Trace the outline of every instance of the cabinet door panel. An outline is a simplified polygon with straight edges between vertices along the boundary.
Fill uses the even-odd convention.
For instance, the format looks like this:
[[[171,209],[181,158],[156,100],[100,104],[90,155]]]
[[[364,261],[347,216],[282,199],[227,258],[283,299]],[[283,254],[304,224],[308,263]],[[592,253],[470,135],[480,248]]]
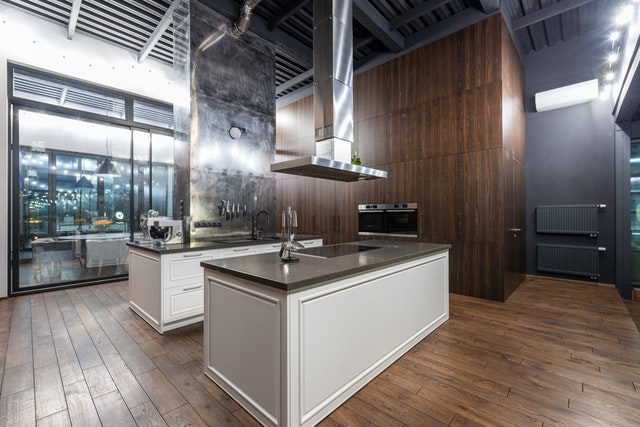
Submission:
[[[503,238],[504,206],[503,149],[482,150],[458,155],[457,164],[456,220],[457,238],[470,241],[501,242]]]
[[[168,323],[193,316],[202,315],[204,311],[204,282],[202,282],[170,288],[164,290],[164,299],[163,303],[164,311],[164,316],[163,323]]]
[[[421,191],[418,202],[419,216],[419,238],[423,241],[445,243],[451,243],[455,238],[456,220],[456,156],[447,156],[445,157],[426,159],[420,162],[419,173],[424,177]]]

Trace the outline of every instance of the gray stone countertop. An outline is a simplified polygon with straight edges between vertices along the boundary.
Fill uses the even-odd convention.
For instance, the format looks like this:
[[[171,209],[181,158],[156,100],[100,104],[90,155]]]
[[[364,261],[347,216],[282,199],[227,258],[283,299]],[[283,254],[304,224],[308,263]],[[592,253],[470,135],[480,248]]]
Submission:
[[[235,238],[211,237],[207,240],[197,241],[191,241],[190,243],[174,244],[165,244],[161,246],[155,246],[152,241],[135,240],[126,244],[130,247],[162,255],[167,254],[207,250],[214,249],[223,249],[236,247],[271,244],[280,242],[279,236],[260,239],[251,239],[248,235],[247,237]],[[322,239],[322,236],[310,235],[297,235],[297,240],[304,242],[306,240]]]
[[[358,245],[373,246],[380,248],[362,252],[330,258],[321,258],[292,253],[300,261],[293,263],[282,263],[278,253],[270,253],[201,262],[201,266],[208,269],[217,271],[289,292],[294,292],[331,281],[361,274],[370,271],[416,259],[440,252],[449,250],[452,245],[444,244],[381,240],[367,240],[358,242],[351,242],[343,245]]]

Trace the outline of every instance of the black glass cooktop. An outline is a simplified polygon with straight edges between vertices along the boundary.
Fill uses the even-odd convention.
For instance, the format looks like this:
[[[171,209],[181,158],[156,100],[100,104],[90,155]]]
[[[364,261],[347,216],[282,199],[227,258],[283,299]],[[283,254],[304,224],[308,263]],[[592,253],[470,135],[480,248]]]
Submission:
[[[297,251],[297,254],[307,256],[323,258],[330,258],[353,254],[376,249],[380,249],[380,247],[371,246],[356,244],[336,244],[325,246],[308,248]]]

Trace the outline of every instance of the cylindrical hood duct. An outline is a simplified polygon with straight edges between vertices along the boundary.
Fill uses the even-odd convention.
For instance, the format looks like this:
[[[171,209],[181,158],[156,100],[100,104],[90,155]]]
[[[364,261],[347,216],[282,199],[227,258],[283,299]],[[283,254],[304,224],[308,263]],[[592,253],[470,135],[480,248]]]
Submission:
[[[250,17],[253,9],[259,4],[261,0],[245,0],[242,5],[240,11],[240,15],[237,21],[233,25],[232,30],[232,34],[236,37],[240,37],[248,29],[250,22]]]

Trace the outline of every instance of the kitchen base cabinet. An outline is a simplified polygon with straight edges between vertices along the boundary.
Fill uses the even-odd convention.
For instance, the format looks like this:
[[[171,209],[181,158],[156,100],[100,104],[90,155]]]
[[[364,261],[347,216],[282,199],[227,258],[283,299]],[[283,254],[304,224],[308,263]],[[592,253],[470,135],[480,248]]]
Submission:
[[[200,262],[214,259],[218,257],[218,250],[211,250],[162,255],[138,249],[131,247],[129,258],[129,301],[131,309],[139,315],[160,333],[204,320],[203,319],[203,299],[202,272]]]
[[[263,253],[271,253],[280,251],[281,242],[273,243],[226,247],[219,249],[210,249],[196,252],[192,251],[164,254],[130,246],[129,265],[129,301],[131,309],[139,315],[160,333],[202,321],[204,309],[203,272],[200,262],[216,259],[245,256]],[[323,239],[300,240],[305,247],[322,246]]]
[[[325,282],[314,287],[296,292],[288,292],[205,267],[204,372],[262,424],[268,426],[314,426],[416,344],[448,319],[449,311],[448,301],[449,253],[445,251],[390,266],[364,272],[348,278]],[[331,260],[326,260],[326,269],[331,270],[333,265]]]

